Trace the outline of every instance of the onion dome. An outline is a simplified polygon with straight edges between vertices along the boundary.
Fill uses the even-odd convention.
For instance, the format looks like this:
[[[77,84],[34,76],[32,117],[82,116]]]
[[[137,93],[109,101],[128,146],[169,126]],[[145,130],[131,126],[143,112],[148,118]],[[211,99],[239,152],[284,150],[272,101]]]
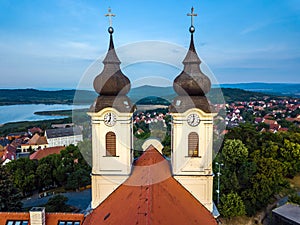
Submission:
[[[211,82],[209,78],[201,71],[200,67],[201,61],[196,51],[194,43],[194,36],[195,28],[193,25],[193,17],[198,15],[194,13],[194,8],[192,8],[191,13],[186,15],[191,16],[191,25],[189,29],[191,36],[189,49],[183,61],[184,67],[183,71],[176,77],[173,83],[173,87],[178,95],[174,98],[172,103],[169,108],[170,112],[175,113],[177,112],[180,113],[184,112],[189,109],[194,108],[198,108],[208,113],[212,112],[212,109],[206,96],[205,96],[210,90],[211,86]]]
[[[103,71],[95,78],[94,83],[94,88],[97,93],[101,95],[115,96],[120,95],[126,95],[130,90],[130,81],[123,73],[120,68],[121,61],[119,59],[117,55],[114,47],[113,38],[113,31],[114,31],[112,27],[109,27],[108,31],[110,34],[110,42],[108,51],[106,56],[103,61],[104,67]]]
[[[94,80],[94,89],[99,95],[96,99],[93,104],[90,108],[90,112],[98,112],[105,108],[112,107],[121,112],[132,112],[136,109],[126,94],[130,91],[131,86],[130,81],[123,73],[120,68],[121,61],[119,59],[114,48],[113,35],[114,30],[112,26],[112,18],[116,15],[111,13],[111,9],[109,7],[108,13],[104,16],[109,17],[110,21],[110,25],[108,29],[110,36],[109,48],[107,53],[103,61],[104,66],[103,70]]]
[[[187,54],[184,60],[183,59],[184,68],[180,75],[175,78],[173,85],[174,89],[178,95],[201,96],[203,96],[210,91],[211,85],[210,79],[201,71],[200,67],[201,61],[198,56],[194,45],[194,41],[193,34],[195,29],[192,25],[190,28],[191,35],[191,39],[189,49]]]

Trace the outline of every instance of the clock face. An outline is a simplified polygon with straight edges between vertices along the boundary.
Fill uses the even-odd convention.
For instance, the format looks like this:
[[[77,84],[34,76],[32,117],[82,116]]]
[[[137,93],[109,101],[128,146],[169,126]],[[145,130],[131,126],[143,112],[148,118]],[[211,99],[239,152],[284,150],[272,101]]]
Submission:
[[[189,125],[194,127],[195,126],[199,125],[200,121],[200,117],[196,114],[192,113],[194,114],[190,114],[187,118],[187,121]]]
[[[104,117],[104,123],[108,126],[114,126],[116,122],[117,117],[114,113],[110,112],[109,112],[105,114]]]

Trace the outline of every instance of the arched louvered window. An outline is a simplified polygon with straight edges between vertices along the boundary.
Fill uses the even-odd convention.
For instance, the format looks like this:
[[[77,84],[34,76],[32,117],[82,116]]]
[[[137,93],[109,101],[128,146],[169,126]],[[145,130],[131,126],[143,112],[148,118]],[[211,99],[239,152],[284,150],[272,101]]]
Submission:
[[[188,156],[191,157],[198,157],[199,151],[199,137],[197,133],[195,132],[191,132],[188,136]]]
[[[106,135],[106,156],[116,156],[116,136],[114,132],[108,132]]]

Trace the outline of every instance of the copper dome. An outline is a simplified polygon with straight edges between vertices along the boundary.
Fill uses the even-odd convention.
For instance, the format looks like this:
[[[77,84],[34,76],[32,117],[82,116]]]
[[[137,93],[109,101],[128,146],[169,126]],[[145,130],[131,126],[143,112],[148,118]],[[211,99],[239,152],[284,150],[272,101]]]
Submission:
[[[101,95],[115,96],[118,95],[126,95],[130,90],[131,84],[130,86],[130,81],[123,73],[120,68],[121,63],[115,51],[113,40],[112,32],[110,32],[110,43],[108,52],[104,60],[103,59],[104,68],[102,72],[95,78],[94,83],[94,87],[95,91]]]
[[[175,90],[178,95],[201,96],[203,96],[210,91],[211,86],[211,82],[209,78],[201,71],[200,66],[201,61],[199,58],[195,49],[193,37],[193,33],[191,33],[191,40],[189,49],[187,54],[184,60],[183,59],[184,68],[182,72],[175,79],[173,85],[174,90]]]

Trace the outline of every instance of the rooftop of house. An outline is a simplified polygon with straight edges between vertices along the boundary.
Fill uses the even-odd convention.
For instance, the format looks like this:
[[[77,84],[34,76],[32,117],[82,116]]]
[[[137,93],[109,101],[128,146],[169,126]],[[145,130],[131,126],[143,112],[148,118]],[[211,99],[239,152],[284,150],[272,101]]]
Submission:
[[[45,217],[46,221],[46,225],[58,225],[60,221],[76,221],[80,223],[81,225],[84,219],[84,215],[83,214],[69,213],[46,213]],[[28,221],[28,225],[30,225],[30,213],[28,212],[0,212],[0,224],[2,225],[8,224],[9,221]]]
[[[49,138],[65,137],[69,136],[82,135],[82,132],[80,128],[78,127],[67,127],[69,128],[64,128],[50,129],[46,130],[45,134],[49,140]]]
[[[47,140],[45,136],[40,136],[40,135],[36,133],[28,142],[29,145],[43,145],[48,144]]]
[[[299,225],[300,223],[300,207],[298,205],[290,204],[286,204],[273,210],[272,212],[290,220],[298,223]]]
[[[172,177],[169,162],[151,145],[143,154],[142,156],[135,161],[133,171],[130,177],[121,185],[105,200],[85,218],[84,225],[111,224],[120,224],[125,225],[140,224],[165,225],[163,224],[200,225],[215,225],[217,224],[212,214],[177,181]]]
[[[51,147],[42,149],[37,151],[30,155],[30,159],[33,160],[39,160],[50,155],[55,154],[59,154],[61,151],[62,150],[66,148],[63,146],[57,146],[55,147]]]

